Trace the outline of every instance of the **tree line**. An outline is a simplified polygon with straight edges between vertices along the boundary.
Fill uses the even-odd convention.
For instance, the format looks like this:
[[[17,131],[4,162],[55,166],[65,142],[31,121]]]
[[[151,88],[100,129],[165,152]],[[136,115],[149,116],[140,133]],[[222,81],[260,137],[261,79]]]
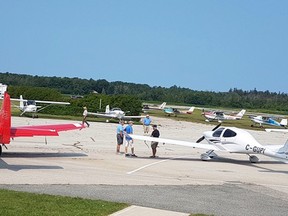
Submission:
[[[118,82],[109,82],[104,79],[95,80],[93,79],[83,79],[76,77],[72,78],[64,77],[54,77],[25,75],[6,72],[7,73],[0,73],[0,79],[3,84],[20,87],[20,86],[41,87],[45,87],[57,91],[62,94],[79,95],[88,95],[92,92],[96,92],[102,95],[119,96],[117,95],[128,96],[132,96],[142,101],[155,101],[182,104],[192,104],[196,106],[211,107],[239,108],[252,109],[258,109],[276,111],[288,111],[288,94],[285,93],[253,90],[245,91],[240,89],[234,88],[226,92],[200,91],[174,86],[169,88],[158,86],[154,86],[152,87],[146,84],[139,84],[116,81]]]

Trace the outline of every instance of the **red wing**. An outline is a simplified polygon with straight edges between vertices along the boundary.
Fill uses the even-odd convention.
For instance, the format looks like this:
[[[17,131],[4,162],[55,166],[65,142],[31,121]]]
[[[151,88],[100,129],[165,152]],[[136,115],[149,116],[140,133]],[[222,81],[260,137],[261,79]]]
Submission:
[[[84,128],[85,127],[81,124],[59,124],[57,125],[46,125],[28,126],[12,127],[10,132],[12,138],[15,137],[23,137],[42,136],[58,136],[58,132],[63,131],[73,130],[78,129]]]

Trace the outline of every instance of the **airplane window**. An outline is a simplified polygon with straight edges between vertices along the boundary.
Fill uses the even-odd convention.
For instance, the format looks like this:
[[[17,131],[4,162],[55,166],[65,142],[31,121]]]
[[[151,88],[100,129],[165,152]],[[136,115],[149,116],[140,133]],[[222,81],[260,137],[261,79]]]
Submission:
[[[28,100],[27,103],[27,105],[35,105],[36,104],[34,100]]]
[[[221,128],[217,129],[213,134],[213,137],[220,137],[222,132],[224,129],[225,128]]]
[[[229,129],[228,129],[224,132],[223,137],[235,137],[237,134],[233,131]]]

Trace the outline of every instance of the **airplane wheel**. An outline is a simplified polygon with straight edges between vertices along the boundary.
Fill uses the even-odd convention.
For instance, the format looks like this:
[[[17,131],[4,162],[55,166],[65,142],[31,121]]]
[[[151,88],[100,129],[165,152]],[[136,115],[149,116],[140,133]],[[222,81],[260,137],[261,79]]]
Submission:
[[[259,158],[257,156],[253,155],[248,157],[250,158],[249,159],[251,163],[255,163],[259,162]]]
[[[2,145],[0,145],[0,157],[2,154]]]
[[[203,161],[207,161],[211,160],[211,158],[207,153],[203,153],[202,155],[201,153],[201,160]]]

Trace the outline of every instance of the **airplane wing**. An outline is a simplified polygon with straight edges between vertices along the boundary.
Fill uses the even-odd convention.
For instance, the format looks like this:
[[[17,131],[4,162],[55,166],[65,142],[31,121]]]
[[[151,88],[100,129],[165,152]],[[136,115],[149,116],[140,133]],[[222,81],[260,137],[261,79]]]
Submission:
[[[140,118],[144,118],[147,116],[125,116],[121,119],[128,119],[137,118],[142,119]]]
[[[27,126],[11,127],[10,134],[10,135],[12,138],[17,137],[24,137],[43,136],[58,136],[58,132],[72,130],[85,128],[84,127],[82,124],[58,124],[56,125],[43,125],[31,126]]]
[[[209,144],[205,144],[193,142],[183,141],[170,139],[160,138],[144,136],[136,135],[132,134],[128,136],[132,137],[134,139],[146,141],[152,141],[156,142],[167,143],[177,145],[185,146],[194,148],[198,148],[210,150],[216,150],[220,151],[220,149],[213,145]]]
[[[268,132],[279,132],[288,133],[288,129],[264,129]]]
[[[35,100],[36,103],[46,103],[51,104],[66,105],[70,105],[70,103],[69,102],[65,102],[51,101],[45,101]]]
[[[109,114],[101,113],[87,112],[88,115],[92,115],[101,117],[112,118],[116,118],[116,116],[114,115]]]

